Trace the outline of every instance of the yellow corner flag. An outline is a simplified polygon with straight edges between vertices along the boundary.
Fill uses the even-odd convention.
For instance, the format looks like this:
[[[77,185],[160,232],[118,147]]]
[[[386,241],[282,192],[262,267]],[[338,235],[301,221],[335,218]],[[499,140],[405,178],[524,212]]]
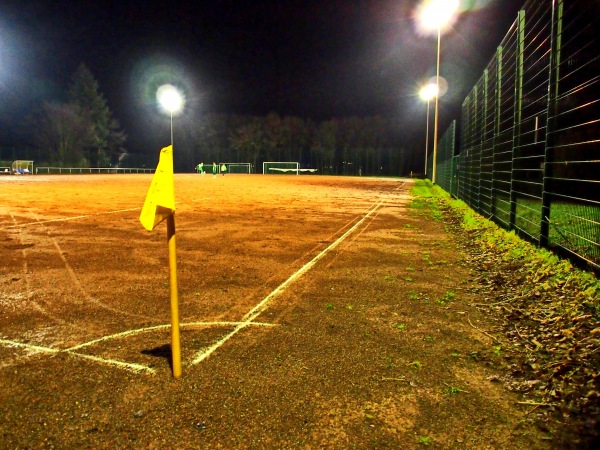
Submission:
[[[171,144],[161,150],[158,164],[145,200],[140,216],[140,223],[149,231],[153,230],[159,223],[175,212],[174,186],[173,171],[173,148]]]
[[[179,330],[179,322],[176,253],[174,184],[173,165],[173,148],[171,144],[161,150],[158,164],[145,200],[140,216],[140,222],[149,231],[153,230],[162,220],[167,219],[167,233],[169,260],[171,315],[171,324],[173,376],[178,379],[181,374],[181,356]]]

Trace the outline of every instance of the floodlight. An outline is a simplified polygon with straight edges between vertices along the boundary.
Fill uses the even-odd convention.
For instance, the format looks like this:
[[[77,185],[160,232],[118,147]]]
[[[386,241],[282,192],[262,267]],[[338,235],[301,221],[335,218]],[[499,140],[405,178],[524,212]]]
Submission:
[[[177,88],[169,84],[159,86],[156,96],[159,103],[165,111],[170,112],[171,128],[171,145],[173,145],[173,115],[179,113],[183,108],[184,102],[184,98]]]
[[[421,88],[419,95],[420,96],[422,100],[429,102],[430,100],[434,98],[438,95],[439,91],[438,85],[436,84],[431,83]]]
[[[421,6],[419,11],[418,18],[420,24],[423,29],[427,31],[436,31],[452,22],[459,7],[459,0],[426,0]]]
[[[159,86],[156,96],[159,103],[165,110],[171,114],[175,114],[181,111],[184,104],[184,100],[182,95],[177,88],[169,84]]]

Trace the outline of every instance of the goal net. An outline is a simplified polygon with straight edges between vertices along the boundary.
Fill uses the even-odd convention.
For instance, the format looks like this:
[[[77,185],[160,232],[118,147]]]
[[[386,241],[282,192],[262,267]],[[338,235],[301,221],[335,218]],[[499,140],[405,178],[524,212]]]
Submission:
[[[298,162],[263,162],[263,174],[291,174],[298,175],[300,170]]]
[[[234,174],[248,174],[252,173],[252,167],[251,163],[222,163],[218,165],[219,171],[220,173],[221,169],[221,165],[225,165],[227,169],[227,173]]]
[[[11,165],[11,172],[14,174],[33,174],[33,161],[27,160],[14,160]]]

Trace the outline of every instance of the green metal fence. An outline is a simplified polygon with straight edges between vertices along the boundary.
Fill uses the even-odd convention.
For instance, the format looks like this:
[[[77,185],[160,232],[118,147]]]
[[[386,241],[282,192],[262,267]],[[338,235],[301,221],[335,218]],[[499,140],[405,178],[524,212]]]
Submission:
[[[452,122],[438,143],[437,163],[436,174],[436,182],[445,190],[453,195],[457,195],[456,162],[454,155],[456,148],[456,120]],[[430,174],[433,172],[433,159],[428,157],[428,166],[427,173]]]
[[[564,252],[595,267],[600,269],[600,56],[600,2],[581,0],[529,0],[523,7],[481,77],[463,103],[460,134],[461,146],[455,174],[438,173],[435,177],[444,189],[453,192],[475,210],[504,227],[542,246]],[[437,162],[455,159],[440,155]],[[456,178],[458,183],[457,189],[448,184]]]

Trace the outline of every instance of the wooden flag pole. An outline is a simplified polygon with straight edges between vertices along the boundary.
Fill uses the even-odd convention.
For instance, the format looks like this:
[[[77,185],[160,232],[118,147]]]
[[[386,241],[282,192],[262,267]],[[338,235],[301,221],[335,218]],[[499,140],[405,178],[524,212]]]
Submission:
[[[167,232],[169,259],[170,289],[171,317],[171,324],[172,344],[171,342],[173,376],[177,379],[181,376],[181,357],[179,329],[178,295],[177,276],[176,251],[175,221],[174,213],[167,217]]]

